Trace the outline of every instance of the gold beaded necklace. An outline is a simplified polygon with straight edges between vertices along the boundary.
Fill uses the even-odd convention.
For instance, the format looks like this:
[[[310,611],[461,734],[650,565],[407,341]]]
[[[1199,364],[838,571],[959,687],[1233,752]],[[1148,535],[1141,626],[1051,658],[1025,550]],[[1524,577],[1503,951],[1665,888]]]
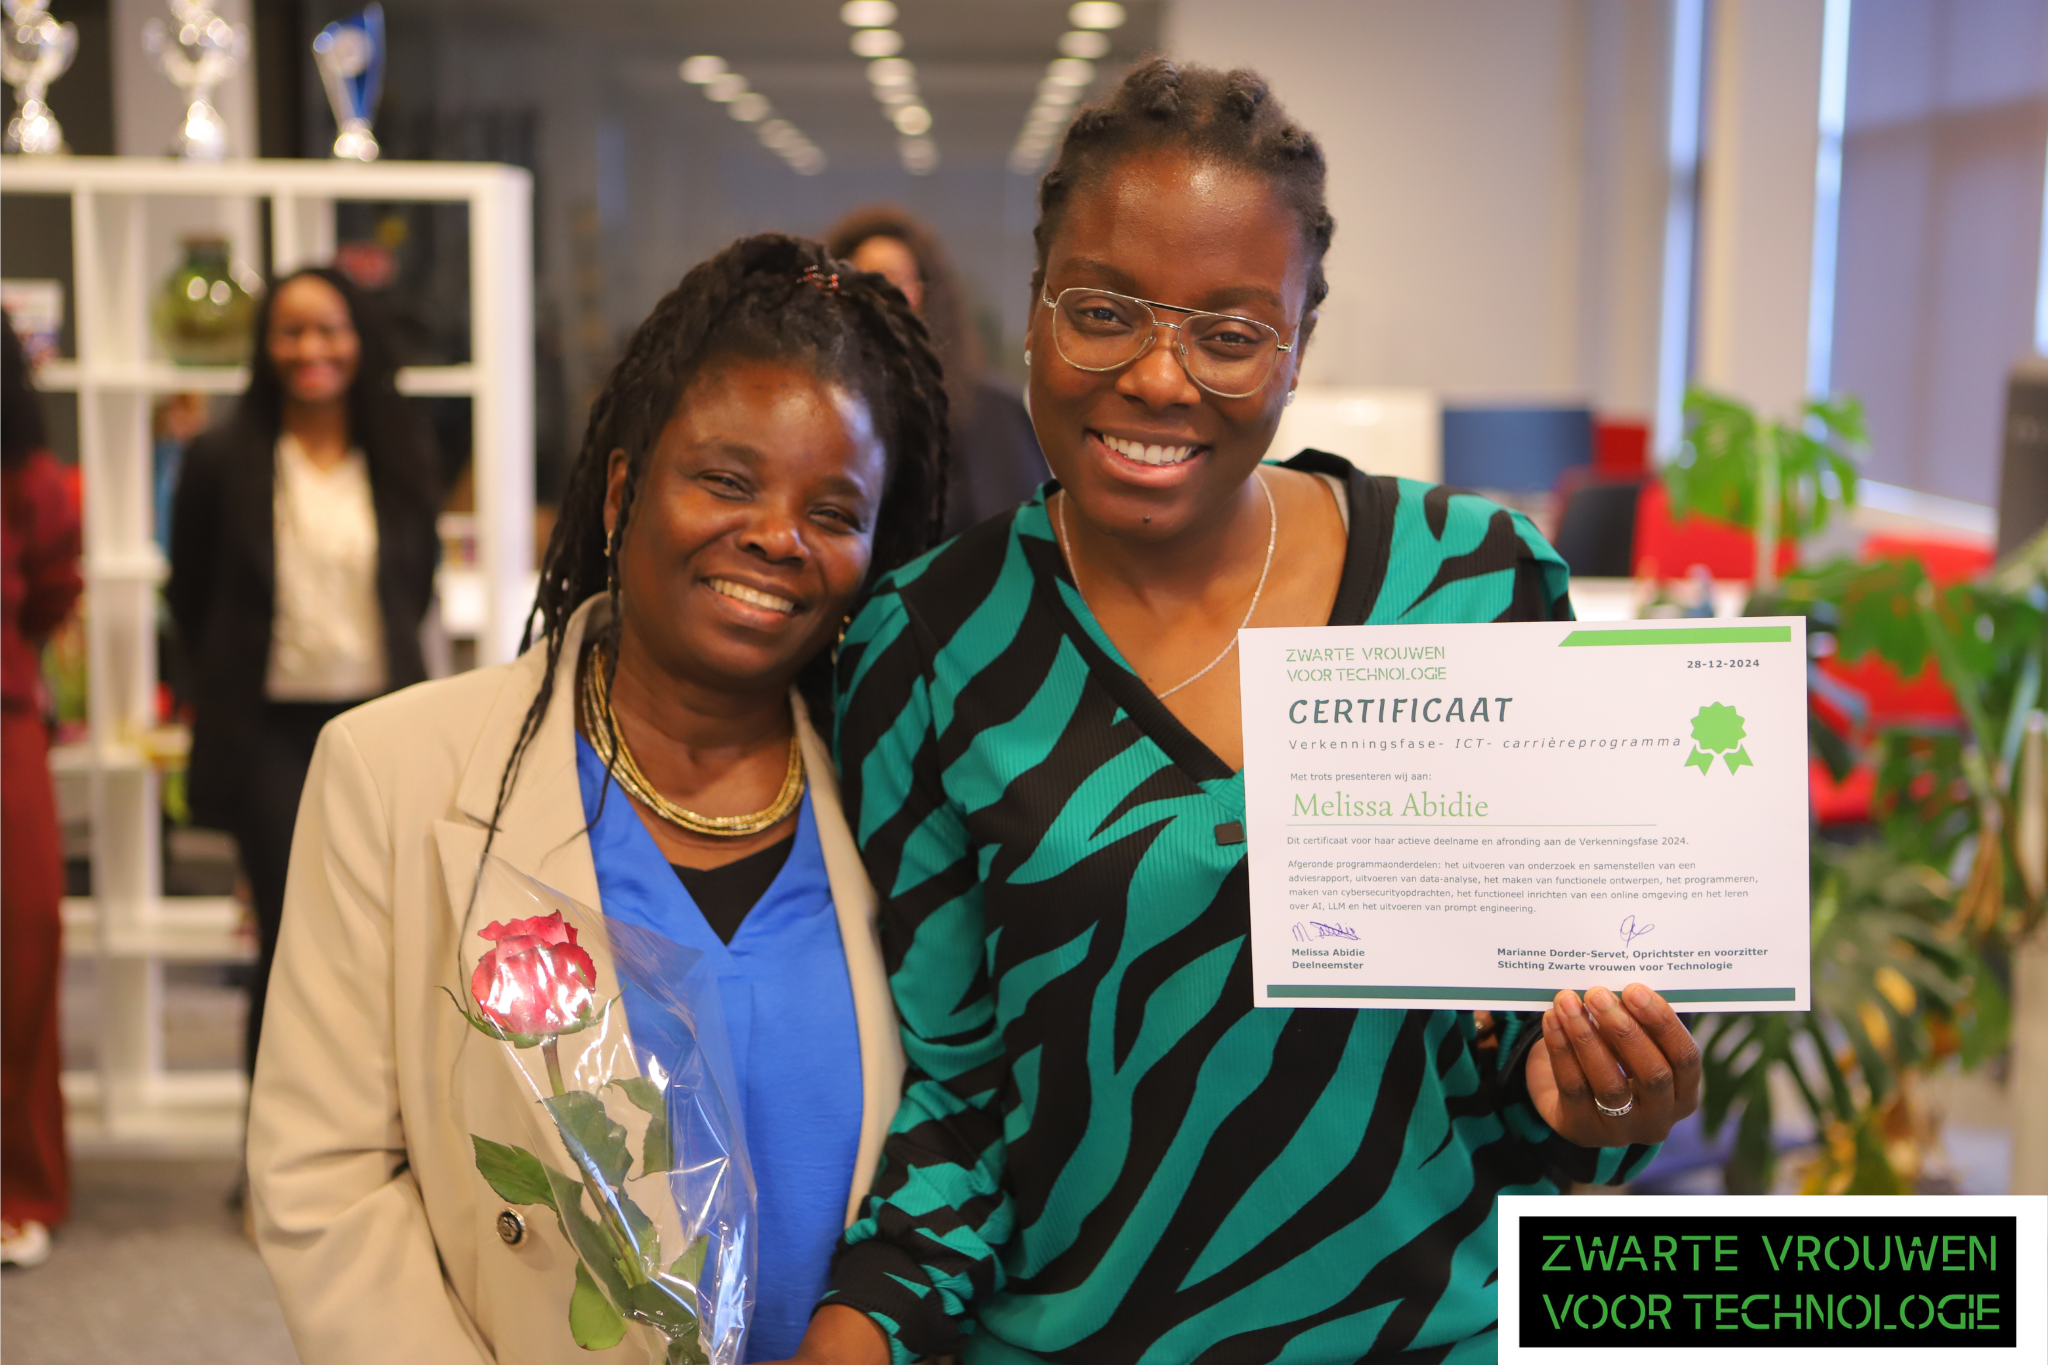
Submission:
[[[805,785],[805,770],[798,734],[791,733],[788,764],[781,789],[768,807],[753,813],[730,816],[707,816],[681,807],[660,794],[645,776],[626,745],[608,694],[602,648],[593,647],[585,659],[580,697],[580,717],[588,739],[625,791],[667,822],[694,834],[734,838],[760,833],[783,821],[796,809]],[[612,738],[618,736],[615,762]]]

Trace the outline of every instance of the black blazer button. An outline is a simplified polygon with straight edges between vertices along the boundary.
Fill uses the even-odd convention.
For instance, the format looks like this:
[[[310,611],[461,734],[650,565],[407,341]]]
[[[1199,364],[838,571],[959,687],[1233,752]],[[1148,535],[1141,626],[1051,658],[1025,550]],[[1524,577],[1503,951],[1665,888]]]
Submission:
[[[496,1224],[498,1235],[507,1246],[516,1246],[522,1242],[525,1234],[525,1226],[522,1217],[508,1208],[497,1215]]]

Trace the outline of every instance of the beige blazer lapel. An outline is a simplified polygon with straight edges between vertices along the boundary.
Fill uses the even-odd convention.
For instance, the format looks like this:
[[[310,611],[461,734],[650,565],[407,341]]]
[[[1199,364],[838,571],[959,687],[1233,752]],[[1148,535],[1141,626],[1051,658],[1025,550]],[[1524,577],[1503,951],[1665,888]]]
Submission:
[[[877,922],[878,898],[867,875],[840,802],[835,767],[823,741],[810,724],[805,704],[793,694],[792,703],[810,783],[812,806],[839,925],[853,996],[862,1068],[863,1115],[846,1218],[848,1226],[857,1220],[879,1162],[883,1142],[899,1103],[905,1066],[898,1024],[880,948]]]
[[[586,627],[601,598],[585,603],[570,619],[549,705],[522,759],[516,782],[508,795],[489,849],[514,867],[598,912],[601,908],[577,777],[574,717],[576,671]],[[545,667],[545,654],[537,648],[522,656],[509,673],[464,770],[455,805],[471,823],[435,822],[449,902],[459,920],[466,917],[473,882],[504,774]]]

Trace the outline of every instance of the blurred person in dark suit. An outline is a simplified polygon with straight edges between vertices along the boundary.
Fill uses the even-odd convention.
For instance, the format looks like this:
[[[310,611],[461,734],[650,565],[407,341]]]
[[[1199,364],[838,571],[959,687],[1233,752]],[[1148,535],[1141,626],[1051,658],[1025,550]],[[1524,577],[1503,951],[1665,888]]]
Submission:
[[[824,241],[832,256],[883,276],[898,287],[922,318],[945,368],[952,432],[953,465],[949,473],[944,534],[948,537],[1030,498],[1049,474],[1026,409],[1017,394],[986,374],[984,349],[968,315],[960,281],[935,233],[907,210],[891,205],[873,205],[851,211],[829,230]]]
[[[440,493],[436,458],[424,422],[396,391],[396,363],[388,331],[345,275],[325,267],[295,272],[270,289],[257,313],[249,385],[229,421],[196,437],[185,454],[174,498],[166,596],[189,671],[194,717],[188,794],[195,822],[233,834],[251,893],[260,937],[246,1031],[246,1064],[253,1070],[299,799],[320,729],[345,709],[427,678],[418,631],[434,590]]]
[[[0,1095],[0,1261],[17,1266],[39,1265],[49,1255],[49,1231],[69,1213],[70,1179],[60,1087],[61,1046],[58,998],[61,958],[62,845],[48,761],[49,738],[40,661],[41,646],[72,611],[82,591],[79,509],[45,438],[42,414],[11,319],[0,332],[0,505],[0,581],[4,581],[4,617],[0,617],[0,830]]]

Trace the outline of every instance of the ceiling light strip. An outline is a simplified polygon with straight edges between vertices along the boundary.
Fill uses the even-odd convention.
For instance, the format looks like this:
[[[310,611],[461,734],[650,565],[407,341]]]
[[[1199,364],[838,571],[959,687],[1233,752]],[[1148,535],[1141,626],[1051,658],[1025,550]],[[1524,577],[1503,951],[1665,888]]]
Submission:
[[[761,144],[778,155],[798,174],[815,175],[824,169],[827,161],[822,150],[788,120],[773,115],[773,107],[767,97],[751,89],[743,76],[731,70],[724,59],[714,55],[695,55],[682,62],[678,71],[682,81],[699,86],[708,100],[724,105],[732,119],[752,125]]]
[[[1043,166],[1070,121],[1075,108],[1094,79],[1094,63],[1109,54],[1111,42],[1107,31],[1119,27],[1127,18],[1123,6],[1110,0],[1084,0],[1071,6],[1067,17],[1072,27],[1058,39],[1058,55],[1050,61],[1010,156],[1009,167],[1016,174],[1033,174]]]
[[[898,15],[893,0],[848,0],[840,9],[841,20],[854,30],[849,43],[854,54],[866,60],[871,89],[883,113],[899,133],[898,148],[903,168],[913,174],[927,174],[938,166],[938,152],[931,135],[933,117],[918,93],[914,63],[902,55],[904,44],[902,35],[891,27]]]

